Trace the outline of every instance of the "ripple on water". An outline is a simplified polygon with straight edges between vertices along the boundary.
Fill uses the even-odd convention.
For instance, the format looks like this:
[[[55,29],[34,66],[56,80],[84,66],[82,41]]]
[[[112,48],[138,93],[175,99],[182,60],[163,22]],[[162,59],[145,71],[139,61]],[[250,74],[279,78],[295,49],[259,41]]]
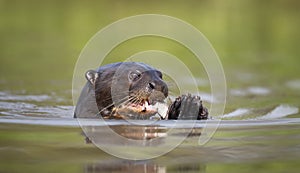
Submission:
[[[242,119],[249,119],[247,115],[252,115],[253,113],[258,111],[262,114],[259,114],[255,116],[258,117],[254,119],[274,119],[283,118],[290,115],[297,114],[299,111],[298,107],[291,106],[289,105],[283,104],[276,107],[268,112],[264,112],[266,113],[264,114],[260,111],[259,110],[259,108],[239,108],[227,114],[225,114],[220,118],[228,118],[245,117]],[[254,118],[249,118],[252,119]]]
[[[267,95],[271,93],[271,90],[265,87],[255,86],[251,86],[253,87],[249,87],[245,89],[231,89],[230,91],[231,95],[238,96],[240,96],[255,95],[262,96]]]
[[[34,104],[27,103],[21,102],[4,102],[0,101],[0,109],[13,110],[20,110],[33,109],[37,106]]]
[[[35,117],[33,116],[52,117],[72,117],[74,107],[72,106],[67,106],[57,105],[57,103],[66,100],[60,97],[45,95],[46,94],[40,95],[29,95],[13,94],[9,92],[6,92],[0,91],[0,113],[1,115],[10,116],[30,116]],[[41,106],[37,104],[42,104],[47,102],[48,106]],[[54,103],[54,105],[49,105],[50,101]]]
[[[5,102],[1,101],[0,104],[0,114],[4,115],[13,116],[40,116],[48,118],[51,117],[57,117],[72,118],[73,114],[73,111],[74,107],[72,106],[38,106],[34,104],[30,103],[20,102]]]
[[[41,101],[45,101],[50,100],[53,98],[48,95],[21,95],[11,94],[4,92],[0,92],[0,100],[11,101],[38,101],[36,102]]]
[[[296,114],[299,112],[299,109],[296,107],[291,106],[287,105],[283,105],[285,104],[278,106],[270,112],[265,115],[262,116],[258,119],[273,119],[287,117],[285,116]]]
[[[242,116],[247,114],[250,113],[251,110],[249,109],[244,108],[241,108],[237,109],[234,111],[230,113],[226,114],[223,115],[222,118],[230,118]]]
[[[34,117],[47,118],[57,118],[72,119],[73,116],[74,106],[70,105],[57,105],[57,98],[53,96],[45,95],[23,95],[11,94],[8,92],[0,92],[0,114],[6,117],[22,117],[22,119],[30,118]],[[288,105],[280,105],[268,112],[260,112],[260,114],[254,116],[258,117],[255,119],[276,119],[285,117],[289,115],[296,114],[299,112],[299,108]],[[254,108],[238,108],[232,112],[223,115],[215,118],[232,118],[241,117],[245,120],[249,119],[249,115],[257,110]],[[242,93],[243,95],[248,94],[265,95],[271,92],[269,89],[262,87],[249,87],[243,90],[239,90],[240,93],[236,94],[238,95]],[[205,93],[200,93],[200,95],[204,101],[213,102],[218,99],[213,99],[212,95]],[[54,103],[53,105],[41,106],[40,107],[39,103],[48,103],[49,101]]]
[[[300,79],[296,80],[292,80],[287,82],[286,85],[288,87],[294,89],[300,89]]]

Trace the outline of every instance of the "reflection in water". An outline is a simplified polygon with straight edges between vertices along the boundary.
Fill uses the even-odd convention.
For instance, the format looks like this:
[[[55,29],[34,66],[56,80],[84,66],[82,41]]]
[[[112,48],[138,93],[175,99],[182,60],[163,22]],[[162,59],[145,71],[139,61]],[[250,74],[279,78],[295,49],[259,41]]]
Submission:
[[[206,166],[201,164],[195,164],[191,162],[172,165],[163,164],[163,163],[158,164],[151,161],[152,160],[142,161],[137,161],[122,160],[118,161],[114,161],[97,163],[90,163],[85,166],[85,173],[112,172],[120,172],[143,173],[153,173],[188,172],[205,172]],[[185,134],[186,129],[182,128],[176,129],[172,132],[169,131],[172,129],[161,126],[155,125],[141,126],[143,125],[114,125],[108,127],[114,132],[123,137],[130,140],[134,140],[139,143],[137,143],[136,149],[141,145],[147,147],[160,147],[166,143],[166,138],[173,137],[186,137],[186,132]],[[97,144],[99,142],[103,143],[103,139],[105,142],[105,144],[113,147],[113,145],[122,146],[128,145],[126,140],[119,141],[115,141],[114,138],[107,137],[110,133],[105,128],[98,126],[87,126],[85,130],[93,142]],[[189,131],[188,137],[199,137],[201,133],[202,128],[195,128]],[[120,142],[124,142],[121,145]]]
[[[87,143],[93,142],[96,144],[101,144],[105,143],[105,145],[118,145],[123,144],[121,145],[126,145],[128,144],[126,139],[130,139],[135,140],[135,144],[137,145],[148,146],[153,146],[161,144],[164,142],[164,137],[168,136],[167,135],[167,129],[163,127],[157,126],[149,126],[127,125],[115,125],[113,126],[109,126],[109,128],[108,128],[101,126],[88,126],[83,128],[86,130],[84,130],[87,137],[86,138]],[[112,132],[126,138],[121,138],[124,140],[120,140],[116,138],[110,137]],[[150,140],[152,140],[152,141],[150,142],[146,142]],[[153,140],[151,139],[155,139],[157,140]],[[111,129],[112,131],[109,130]]]
[[[170,128],[165,126],[157,125],[111,125],[109,126],[86,126],[82,127],[85,135],[90,139],[86,141],[91,141],[98,147],[105,152],[120,158],[134,160],[144,160],[149,159],[156,158],[165,154],[171,151],[179,145],[189,136],[200,136],[202,128],[198,128],[194,129],[188,126],[183,128],[183,127]],[[194,125],[191,122],[190,125]]]
[[[246,173],[255,172],[297,172],[300,168],[300,140],[300,119],[296,118],[291,118],[287,119],[271,120],[222,121],[218,130],[208,143],[202,146],[198,145],[199,134],[201,133],[201,128],[193,130],[183,143],[167,154],[151,160],[141,161],[125,161],[104,153],[98,148],[91,145],[87,145],[83,143],[83,137],[80,136],[81,128],[67,128],[64,126],[45,126],[10,124],[1,123],[1,129],[0,134],[6,140],[0,140],[1,149],[0,150],[0,169],[6,170],[1,172],[11,172],[16,169],[28,172],[38,172],[41,168],[46,170],[46,172],[63,172],[60,170],[74,170],[74,162],[78,168],[76,172],[164,172],[170,173],[175,172],[223,172],[228,169],[232,172],[242,172]],[[183,129],[170,133],[167,125],[160,124],[160,126],[154,127],[136,127],[127,129],[125,125],[117,125],[113,127],[120,134],[125,138],[129,138],[139,141],[146,141],[161,140],[161,144],[150,146],[145,145],[138,151],[136,146],[130,147],[114,141],[109,141],[109,136],[101,136],[102,141],[107,141],[107,147],[113,149],[118,148],[124,150],[133,150],[138,152],[133,154],[143,154],[150,148],[160,148],[170,139],[182,136]],[[93,134],[101,134],[102,128],[88,126],[95,131]],[[152,133],[151,138],[144,137]],[[152,135],[156,133],[165,135]],[[203,131],[201,135],[206,135]]]
[[[146,126],[124,125],[115,125],[113,126],[107,126],[110,128],[108,128],[101,126],[90,126],[84,127],[85,134],[86,134],[89,139],[95,143],[104,143],[103,139],[105,139],[105,143],[108,144],[120,144],[120,141],[115,138],[110,138],[111,133],[117,134],[126,138],[121,138],[124,139],[132,139],[138,142],[138,141],[142,142],[139,144],[144,144],[143,141],[145,141],[157,138],[158,140],[155,141],[161,141],[166,134],[166,129],[162,128],[159,128],[159,126]],[[152,145],[155,143],[151,143]],[[125,141],[124,140],[125,144],[126,140]]]
[[[150,140],[156,138],[162,138],[167,136],[167,129],[159,126],[146,126],[128,125],[122,125],[118,126],[110,126],[110,128],[120,135],[127,138],[137,140]]]
[[[206,171],[206,165],[202,164],[186,164],[168,165],[170,166],[164,165],[156,164],[150,161],[138,161],[140,162],[132,161],[115,161],[111,162],[107,162],[88,164],[85,167],[85,173],[95,173],[120,172],[141,173],[166,173],[179,172],[190,173],[194,172],[201,173],[205,173]]]
[[[86,141],[91,141],[97,144],[98,143],[109,145],[120,145],[120,143],[124,144],[134,144],[129,142],[129,141],[133,140],[137,146],[156,146],[165,143],[166,137],[177,137],[196,136],[200,136],[202,128],[192,128],[194,129],[186,128],[179,128],[173,129],[158,125],[146,125],[148,126],[140,125],[112,125],[108,128],[103,126],[89,126],[83,127],[85,134],[87,137]],[[125,138],[121,138],[122,140],[117,139],[112,137],[111,134],[113,132]]]
[[[124,161],[122,162],[116,162],[100,163],[88,164],[85,169],[85,173],[97,173],[118,172],[122,172],[141,173],[166,173],[166,167],[157,165],[152,163],[142,162]]]

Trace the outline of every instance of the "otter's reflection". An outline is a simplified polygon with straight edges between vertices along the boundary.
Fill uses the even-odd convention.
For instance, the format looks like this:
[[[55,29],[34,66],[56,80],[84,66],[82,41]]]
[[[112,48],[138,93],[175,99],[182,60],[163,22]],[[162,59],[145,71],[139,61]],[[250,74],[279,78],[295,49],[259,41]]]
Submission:
[[[126,125],[122,125],[120,126],[110,126],[110,128],[120,135],[127,138],[137,140],[150,140],[156,138],[163,138],[167,136],[167,128],[165,128],[158,126],[148,126]]]
[[[173,165],[163,164],[157,164],[150,161],[112,161],[110,162],[105,163],[101,163],[87,164],[85,167],[85,173],[105,173],[110,172],[123,173],[127,172],[134,173],[177,173],[179,172],[190,173],[198,172],[196,173],[205,173],[206,171],[206,165],[204,164],[195,163],[187,164],[177,164]]]
[[[164,143],[164,140],[167,135],[167,133],[168,129],[160,126],[150,126],[130,125],[115,125],[113,126],[109,126],[109,128],[105,128],[100,126],[93,126],[85,127],[86,138],[86,142],[89,143],[93,142],[96,143],[116,144],[121,145],[125,145],[129,144],[128,140],[121,140],[118,138],[113,138],[111,135],[111,130],[115,134],[130,140],[134,140],[136,142],[130,144],[137,145],[149,146],[149,145],[153,146],[158,145]]]
[[[84,131],[86,135],[93,143],[97,147],[109,154],[121,158],[132,160],[145,160],[158,157],[163,155],[173,150],[174,149],[185,140],[188,145],[197,144],[197,138],[194,137],[201,133],[202,128],[197,128],[191,129],[180,127],[182,128],[171,128],[155,125],[113,125],[109,126],[90,126],[84,127]]]
[[[105,163],[100,163],[90,164],[86,165],[85,172],[86,173],[98,173],[116,172],[124,173],[122,172],[139,173],[166,173],[166,167],[157,165],[155,164],[144,162],[124,161],[119,162],[113,161],[115,162]]]
[[[83,128],[87,137],[86,139],[87,143],[91,143],[92,140],[95,143],[110,144],[125,145],[123,144],[150,146],[156,146],[164,143],[167,137],[182,137],[180,136],[187,137],[197,137],[201,135],[202,128],[187,129],[183,128],[171,129],[166,127],[154,125],[142,126],[144,125],[113,125],[108,127],[96,126],[87,126]],[[113,135],[117,135],[124,138],[122,141],[122,139],[113,137],[112,134],[113,131]],[[124,139],[134,140],[134,143]]]

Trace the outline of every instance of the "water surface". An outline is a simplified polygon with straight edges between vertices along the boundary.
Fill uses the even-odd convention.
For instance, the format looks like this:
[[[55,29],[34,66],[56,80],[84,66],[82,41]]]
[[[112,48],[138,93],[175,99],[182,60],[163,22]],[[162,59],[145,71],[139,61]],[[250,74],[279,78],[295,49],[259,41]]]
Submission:
[[[253,108],[239,108],[227,114],[209,120],[205,121],[190,122],[186,121],[180,126],[173,126],[178,121],[138,121],[134,123],[120,120],[103,121],[86,119],[79,122],[72,117],[73,105],[63,105],[65,98],[63,96],[14,94],[7,92],[2,92],[0,105],[1,115],[0,119],[1,127],[0,137],[1,169],[11,172],[19,172],[24,169],[30,172],[39,172],[40,168],[48,172],[125,172],[129,171],[144,172],[218,172],[224,168],[237,172],[250,172],[262,170],[267,170],[271,172],[297,172],[300,158],[300,119],[288,117],[298,113],[298,108],[288,105],[279,105],[273,108],[264,110]],[[112,150],[128,150],[129,154],[138,155],[144,155],[146,150],[149,152],[161,149],[168,140],[175,140],[187,135],[186,139],[172,151],[155,159],[134,161],[120,159],[110,155],[100,149],[93,144],[85,141],[80,124],[93,136],[93,143],[99,140]],[[116,132],[126,138],[142,141],[136,146],[131,146],[123,142],[111,140],[105,128],[108,124]],[[198,143],[200,135],[207,135],[202,133],[203,128],[208,128],[216,126],[222,118],[217,131],[209,141],[203,145]],[[52,102],[56,105],[48,104],[42,107],[42,103]],[[148,125],[135,125],[137,124],[150,124]],[[172,133],[168,131],[175,128]]]

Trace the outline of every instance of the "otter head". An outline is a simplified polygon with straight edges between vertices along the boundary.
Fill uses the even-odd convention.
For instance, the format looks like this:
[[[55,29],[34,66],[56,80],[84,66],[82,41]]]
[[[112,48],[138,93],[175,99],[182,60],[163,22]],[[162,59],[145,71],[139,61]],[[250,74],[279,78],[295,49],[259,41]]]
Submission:
[[[138,70],[130,71],[128,74],[128,80],[130,84],[129,89],[129,95],[133,100],[133,102],[135,102],[139,104],[147,104],[152,105],[156,103],[157,102],[163,102],[164,100],[168,95],[168,88],[166,84],[162,79],[162,74],[160,71],[153,69],[142,71]]]
[[[112,90],[114,87],[118,88],[114,93],[117,95],[118,101],[127,96],[128,98],[125,102],[121,102],[120,106],[116,109],[118,114],[126,115],[132,118],[137,119],[147,119],[151,116],[157,113],[157,107],[153,106],[158,102],[163,102],[168,95],[168,89],[167,84],[163,81],[161,72],[154,68],[142,63],[133,63],[128,62],[120,66],[118,72],[115,74],[117,81],[115,84],[113,81],[113,85]],[[120,77],[124,80],[126,80],[125,84],[121,82],[125,82],[120,80]],[[118,98],[119,95],[124,95],[122,96]],[[119,76],[118,73],[122,74]],[[122,86],[123,88],[118,87]]]
[[[117,63],[108,65],[101,67],[96,71],[89,71],[86,73],[86,77],[90,84],[94,87],[97,106],[102,115],[107,116],[106,114],[112,115],[117,114],[123,118],[130,117],[148,117],[145,115],[153,115],[158,111],[152,106],[158,102],[163,102],[168,95],[168,88],[166,83],[162,79],[162,73],[154,68],[142,63],[132,62],[124,62],[122,63]]]

